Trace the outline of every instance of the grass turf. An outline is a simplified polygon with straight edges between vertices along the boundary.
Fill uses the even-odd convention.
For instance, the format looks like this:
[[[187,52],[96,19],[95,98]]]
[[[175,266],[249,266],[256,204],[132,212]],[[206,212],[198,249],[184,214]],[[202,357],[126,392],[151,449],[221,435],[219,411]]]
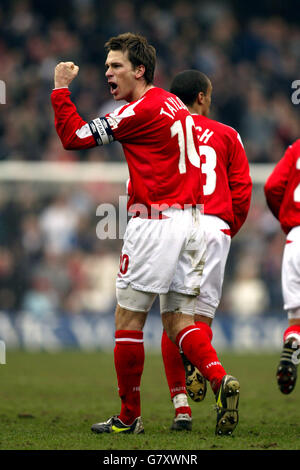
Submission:
[[[300,450],[300,384],[289,397],[280,393],[276,384],[275,375],[279,354],[249,354],[223,353],[219,355],[226,369],[239,378],[241,385],[240,422],[233,435],[226,437],[214,436],[215,422],[214,398],[209,386],[206,400],[201,403],[191,402],[193,417],[193,432],[173,432],[169,430],[173,417],[173,406],[170,399],[160,354],[147,352],[141,388],[142,400],[142,413],[145,429],[145,435],[95,435],[90,430],[90,425],[95,422],[105,420],[113,414],[117,414],[120,407],[112,354],[100,352],[85,353],[78,351],[70,351],[55,353],[33,353],[18,351],[7,351],[7,364],[0,367],[0,449],[13,450],[90,450],[138,450],[142,449],[161,450]]]

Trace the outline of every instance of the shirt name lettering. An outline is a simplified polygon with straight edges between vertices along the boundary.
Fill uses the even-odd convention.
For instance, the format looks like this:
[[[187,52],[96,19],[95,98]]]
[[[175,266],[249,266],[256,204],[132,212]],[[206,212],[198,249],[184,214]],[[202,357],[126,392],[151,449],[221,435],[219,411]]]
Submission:
[[[164,114],[171,118],[173,121],[177,112],[178,111],[182,109],[187,109],[187,108],[183,102],[177,97],[170,97],[164,102],[164,106],[169,110],[167,111],[166,111],[163,106],[160,111],[160,114]]]
[[[196,126],[196,128],[199,132],[202,135],[198,135],[198,138],[201,143],[207,144],[207,143],[214,133],[214,131],[210,131],[210,129],[206,129],[203,131],[201,126]]]

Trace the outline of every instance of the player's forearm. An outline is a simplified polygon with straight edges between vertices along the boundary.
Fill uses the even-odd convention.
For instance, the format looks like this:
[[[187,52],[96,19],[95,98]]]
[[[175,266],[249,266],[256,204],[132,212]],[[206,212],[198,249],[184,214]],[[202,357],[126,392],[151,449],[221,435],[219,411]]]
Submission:
[[[234,212],[234,219],[231,225],[231,237],[233,237],[239,232],[245,221],[247,217],[249,210],[249,208],[250,204],[247,206],[245,206],[243,211],[239,212]]]
[[[279,215],[281,204],[283,200],[287,184],[289,179],[292,166],[293,158],[289,148],[284,156],[275,167],[271,174],[268,178],[264,186],[264,191],[268,207],[276,218],[279,219]]]
[[[232,207],[234,218],[231,228],[231,235],[233,236],[240,230],[246,219],[249,211],[251,201],[252,189],[253,185],[250,173],[249,164],[244,149],[240,144],[240,140],[237,140],[236,144],[232,152],[232,156],[229,168],[228,169],[228,181],[231,193]]]
[[[246,219],[249,211],[251,201],[252,187],[252,181],[249,179],[247,183],[243,183],[231,188],[232,202],[232,208],[234,216],[234,220],[231,229],[231,233],[232,237],[240,230]]]
[[[66,88],[61,88],[53,91],[51,95],[51,100],[54,111],[55,119],[55,128],[64,148],[68,150],[90,148],[96,146],[95,140],[91,133],[77,132],[88,124],[80,116],[77,111],[76,107],[70,98],[70,91]]]
[[[280,207],[283,199],[285,190],[286,182],[281,179],[277,171],[274,171],[271,175],[266,182],[264,186],[264,191],[266,199],[267,204],[270,210],[277,219],[279,218]]]
[[[277,188],[272,188],[268,185],[265,185],[264,190],[267,204],[270,210],[273,214],[275,218],[279,219],[279,215],[281,203],[283,198],[283,192],[282,194],[277,191]]]
[[[244,210],[238,212],[237,210],[233,211],[234,215],[234,219],[230,227],[231,229],[231,237],[233,237],[239,232],[245,221],[247,217],[249,210],[250,204],[246,204],[242,209]]]

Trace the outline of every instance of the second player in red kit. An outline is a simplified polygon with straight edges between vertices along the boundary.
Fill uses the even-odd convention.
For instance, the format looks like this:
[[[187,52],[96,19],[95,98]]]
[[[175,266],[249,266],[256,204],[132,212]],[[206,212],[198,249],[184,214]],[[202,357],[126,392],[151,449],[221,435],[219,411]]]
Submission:
[[[283,230],[286,235],[286,242],[283,255],[282,264],[282,291],[284,303],[284,309],[287,313],[288,319],[288,326],[283,335],[283,348],[279,364],[276,372],[278,385],[282,393],[287,394],[292,392],[295,386],[297,377],[297,370],[300,359],[300,139],[289,146],[281,160],[278,162],[265,184],[265,193],[267,202],[270,209],[273,214],[279,221]]]

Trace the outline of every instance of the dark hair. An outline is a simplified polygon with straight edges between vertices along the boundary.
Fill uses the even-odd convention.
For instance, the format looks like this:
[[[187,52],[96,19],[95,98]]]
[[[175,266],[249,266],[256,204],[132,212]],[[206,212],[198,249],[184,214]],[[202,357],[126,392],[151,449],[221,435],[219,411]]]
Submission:
[[[105,44],[105,48],[108,52],[112,50],[120,50],[124,52],[128,51],[128,58],[132,64],[134,68],[140,65],[144,65],[145,69],[144,78],[147,84],[153,83],[155,64],[156,66],[156,51],[154,47],[148,43],[146,38],[138,34],[135,34],[127,32],[119,35],[115,37],[110,38]]]
[[[209,87],[210,81],[208,77],[203,73],[199,71],[195,70],[186,70],[176,75],[171,83],[170,92],[174,94],[180,98],[186,105],[193,105],[199,93],[200,92],[207,93]]]

